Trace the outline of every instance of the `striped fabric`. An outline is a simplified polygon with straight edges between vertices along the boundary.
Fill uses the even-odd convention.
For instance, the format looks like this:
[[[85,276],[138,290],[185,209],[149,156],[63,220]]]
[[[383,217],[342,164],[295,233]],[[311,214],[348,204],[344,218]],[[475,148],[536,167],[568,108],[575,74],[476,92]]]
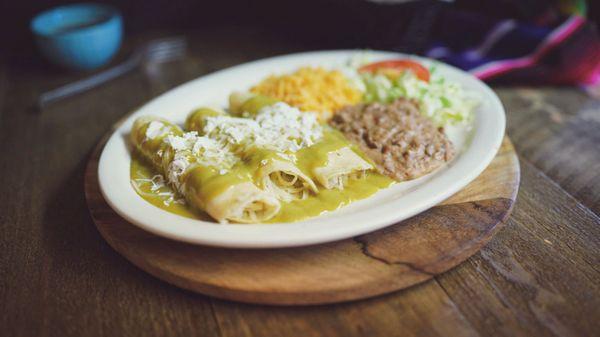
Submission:
[[[444,29],[450,30],[444,34],[445,40],[435,41],[426,53],[428,57],[435,58],[469,71],[482,80],[503,83],[577,84],[587,86],[600,86],[600,37],[594,24],[580,15],[574,14],[565,18],[556,20],[551,24],[544,25],[507,20],[491,23],[484,20],[466,20],[462,17],[455,17],[457,28],[453,28],[452,18],[445,18]],[[465,32],[473,32],[467,39],[479,38],[477,43],[465,46],[464,42],[459,41]]]

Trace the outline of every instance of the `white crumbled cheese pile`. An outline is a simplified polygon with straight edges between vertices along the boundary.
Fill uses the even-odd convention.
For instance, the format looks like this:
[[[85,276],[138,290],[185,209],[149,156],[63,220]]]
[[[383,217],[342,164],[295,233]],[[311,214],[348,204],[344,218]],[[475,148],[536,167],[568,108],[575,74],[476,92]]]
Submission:
[[[252,139],[253,134],[260,132],[260,127],[256,121],[246,118],[239,118],[228,116],[207,117],[205,126],[203,130],[205,134],[212,138],[218,140],[226,145],[232,145],[244,143]]]
[[[220,174],[225,174],[239,159],[226,148],[222,146],[216,140],[203,136],[198,136],[198,132],[192,131],[179,136],[175,135],[168,135],[164,140],[175,152],[173,159],[169,164],[167,170],[167,179],[181,192],[180,176],[194,163],[219,168]]]
[[[171,183],[176,187],[178,191],[183,193],[182,185],[179,178],[187,169],[191,164],[188,160],[188,155],[184,152],[176,151],[175,155],[173,159],[169,164],[167,168],[167,177],[170,183]]]
[[[220,143],[216,140],[205,136],[199,136],[196,131],[184,133],[182,136],[169,135],[165,138],[165,142],[169,144],[176,152],[176,158],[179,153],[188,155],[191,153],[194,157],[194,161],[204,165],[208,165],[223,169],[224,168],[228,169],[236,163],[238,158]]]
[[[161,136],[170,130],[169,129],[169,128],[159,121],[151,121],[147,128],[145,133],[146,139],[154,139]]]
[[[262,130],[269,130],[276,139],[282,137],[287,140],[296,142],[298,149],[310,146],[321,139],[322,135],[322,128],[317,119],[317,115],[313,113],[302,113],[299,109],[292,107],[285,103],[281,102],[273,105],[267,106],[261,109],[255,118]]]
[[[312,145],[322,138],[322,127],[318,122],[315,114],[303,112],[285,103],[280,102],[269,106],[263,107],[253,119],[224,116],[208,117],[203,131],[212,138],[229,145],[246,145],[250,144],[260,147],[268,148],[282,152],[295,152],[301,149]]]

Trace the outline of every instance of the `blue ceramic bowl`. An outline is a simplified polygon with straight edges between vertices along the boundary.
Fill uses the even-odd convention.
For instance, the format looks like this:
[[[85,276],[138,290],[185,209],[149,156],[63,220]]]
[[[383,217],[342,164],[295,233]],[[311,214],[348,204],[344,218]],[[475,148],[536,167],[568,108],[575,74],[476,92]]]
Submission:
[[[89,70],[97,68],[107,63],[113,57],[120,47],[123,31],[122,17],[117,9],[107,5],[86,3],[62,6],[40,13],[32,19],[30,27],[36,38],[37,43],[42,53],[53,63],[69,68],[81,70]]]

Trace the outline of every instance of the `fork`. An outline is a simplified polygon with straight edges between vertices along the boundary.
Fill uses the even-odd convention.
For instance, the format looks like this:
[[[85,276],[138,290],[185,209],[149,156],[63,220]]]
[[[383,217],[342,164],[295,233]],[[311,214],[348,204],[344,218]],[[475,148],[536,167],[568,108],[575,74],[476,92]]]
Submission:
[[[136,48],[132,55],[124,62],[92,76],[63,86],[41,94],[38,100],[38,105],[41,109],[52,103],[67,97],[83,92],[120,76],[146,63],[162,63],[183,57],[186,53],[187,45],[185,38],[181,37],[171,37],[160,39],[152,40],[140,47]]]

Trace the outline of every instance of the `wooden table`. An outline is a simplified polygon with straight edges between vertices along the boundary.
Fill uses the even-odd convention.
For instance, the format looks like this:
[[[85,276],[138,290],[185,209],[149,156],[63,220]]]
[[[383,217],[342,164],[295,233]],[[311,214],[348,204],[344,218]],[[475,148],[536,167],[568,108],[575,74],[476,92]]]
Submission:
[[[169,64],[144,68],[82,95],[65,100],[38,113],[32,107],[38,94],[82,75],[68,74],[24,60],[3,61],[0,69],[0,187],[0,336],[423,336],[600,336],[600,103],[575,88],[495,87],[508,112],[508,132],[520,155],[522,179],[518,200],[507,225],[485,248],[460,266],[423,284],[396,293],[352,303],[307,307],[273,307],[234,303],[198,295],[170,286],[140,271],[111,249],[98,234],[88,213],[83,192],[84,165],[95,144],[121,116],[165,90],[206,73],[246,61],[311,48],[258,30],[218,29],[190,34],[192,49],[185,59]],[[129,38],[125,51],[148,36]]]

